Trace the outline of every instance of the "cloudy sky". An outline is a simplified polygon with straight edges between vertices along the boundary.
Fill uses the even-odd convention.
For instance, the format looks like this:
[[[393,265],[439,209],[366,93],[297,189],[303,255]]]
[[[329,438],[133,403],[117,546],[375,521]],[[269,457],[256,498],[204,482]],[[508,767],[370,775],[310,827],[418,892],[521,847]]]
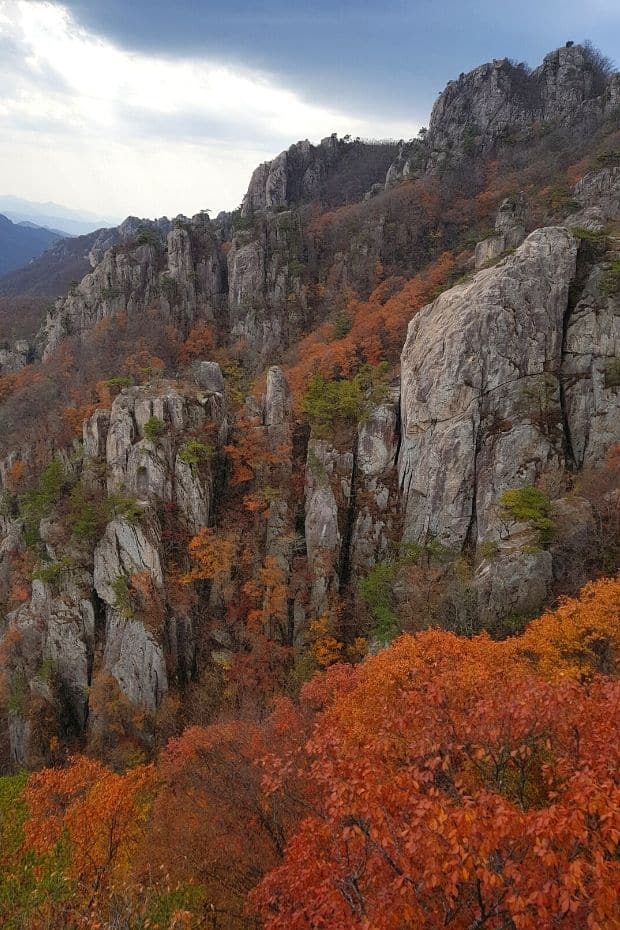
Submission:
[[[333,131],[366,137],[408,138],[427,123],[432,102],[447,80],[489,59],[506,56],[537,64],[545,53],[568,40],[590,39],[612,58],[620,46],[620,0],[522,0],[512,3],[497,0],[190,0],[0,0],[0,192],[40,201],[52,200],[104,216],[191,214],[202,208],[229,209],[239,204],[253,168],[301,137],[316,141]]]

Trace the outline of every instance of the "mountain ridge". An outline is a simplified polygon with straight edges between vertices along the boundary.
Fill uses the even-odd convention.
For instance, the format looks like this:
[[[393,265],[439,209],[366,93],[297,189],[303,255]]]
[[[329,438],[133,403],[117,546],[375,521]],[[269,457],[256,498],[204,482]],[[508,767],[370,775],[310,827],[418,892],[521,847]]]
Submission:
[[[243,208],[212,220],[206,212],[151,221],[133,217],[89,240],[89,272],[50,308],[36,344],[6,346],[0,359],[3,514],[0,581],[9,631],[8,688],[25,696],[8,722],[12,764],[27,765],[49,753],[37,730],[35,708],[58,715],[54,732],[67,743],[102,747],[115,722],[90,696],[107,682],[120,706],[144,711],[143,724],[125,729],[126,744],[149,753],[166,701],[173,695],[191,721],[193,697],[213,702],[212,716],[234,712],[223,681],[234,681],[234,708],[269,702],[281,686],[269,679],[260,695],[245,690],[244,677],[261,682],[266,660],[289,683],[328,648],[340,659],[376,649],[399,632],[436,624],[468,635],[484,629],[501,638],[618,559],[608,488],[617,478],[613,447],[618,440],[620,284],[617,245],[620,217],[620,118],[617,74],[596,75],[584,49],[573,47],[553,52],[533,74],[537,95],[514,91],[520,68],[500,60],[463,75],[440,95],[427,134],[373,160],[369,190],[364,145],[330,137],[318,146],[301,143],[254,171]],[[329,180],[342,182],[342,165],[360,177],[355,202],[333,201]],[[43,688],[36,672],[49,656],[58,679]],[[476,132],[462,116],[476,112]]]
[[[57,233],[39,226],[25,226],[14,223],[7,217],[0,212],[0,275],[10,272],[36,258],[55,242],[59,241],[60,237]]]
[[[16,222],[24,220],[33,222],[37,225],[45,227],[58,227],[73,235],[80,235],[87,234],[105,226],[117,225],[119,221],[113,217],[104,217],[91,212],[78,210],[60,205],[51,201],[43,202],[32,201],[12,195],[5,194],[0,196],[0,211]]]

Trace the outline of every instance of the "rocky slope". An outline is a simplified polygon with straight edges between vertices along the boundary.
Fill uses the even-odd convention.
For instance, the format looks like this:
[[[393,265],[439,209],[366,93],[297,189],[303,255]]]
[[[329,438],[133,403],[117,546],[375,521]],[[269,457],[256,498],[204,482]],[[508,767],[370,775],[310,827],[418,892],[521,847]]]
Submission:
[[[172,224],[166,219],[149,223],[130,216],[117,230],[103,232],[93,244],[89,256],[92,269],[49,314],[46,325],[44,358],[49,356],[64,338],[73,333],[82,333],[102,319],[122,310],[131,315],[141,314],[151,305],[158,304],[180,331],[186,333],[198,317],[214,320],[223,286],[223,270],[216,237],[206,214],[199,214],[191,221],[179,216]]]
[[[317,146],[302,142],[255,170],[239,215],[210,221],[205,214],[153,222],[129,218],[117,231],[103,232],[89,250],[92,269],[48,317],[45,336],[47,356],[67,334],[79,334],[101,319],[122,310],[137,316],[155,305],[184,333],[199,317],[214,321],[221,330],[243,340],[256,370],[280,357],[283,349],[331,312],[340,295],[348,286],[364,293],[373,281],[372,270],[380,265],[396,274],[411,274],[444,248],[453,249],[458,241],[458,228],[429,211],[428,203],[400,206],[397,185],[404,178],[432,178],[441,162],[475,176],[487,153],[499,147],[526,146],[549,131],[560,148],[569,146],[568,134],[582,138],[616,117],[620,103],[620,78],[601,69],[587,49],[576,46],[552,52],[533,73],[504,59],[488,64],[450,83],[435,104],[426,138],[402,146],[394,161],[395,147],[327,138]],[[309,202],[330,206],[329,184],[342,193],[345,188],[343,173],[363,182],[364,191],[377,185],[388,190],[387,197],[346,223],[337,239],[317,235]],[[518,217],[499,216],[496,240],[486,243],[479,265],[517,243],[528,225],[523,203]],[[446,211],[458,193],[458,186],[446,201]],[[362,199],[363,190],[356,190],[351,199]]]
[[[143,319],[154,305],[176,337],[185,338],[196,322],[207,322],[220,336],[220,365],[205,353],[172,378],[149,375],[137,386],[116,378],[113,398],[85,417],[81,440],[61,450],[29,491],[15,493],[23,470],[38,471],[28,448],[14,449],[0,465],[0,594],[6,607],[0,651],[12,762],[32,766],[45,759],[50,733],[100,752],[121,717],[124,736],[148,751],[172,695],[192,718],[196,682],[213,713],[237,681],[235,712],[245,712],[238,679],[259,680],[270,666],[274,644],[298,676],[318,637],[338,632],[327,641],[338,657],[352,656],[361,636],[369,649],[379,647],[394,603],[413,625],[435,619],[457,629],[506,631],[605,562],[609,539],[594,552],[617,504],[607,471],[592,494],[586,486],[620,437],[620,283],[616,231],[620,222],[620,167],[604,167],[586,174],[564,200],[570,205],[554,223],[529,230],[531,206],[518,192],[501,202],[492,234],[469,252],[467,273],[411,316],[400,362],[340,418],[301,414],[283,367],[268,364],[329,313],[338,293],[386,255],[394,261],[421,235],[419,215],[402,222],[400,244],[375,199],[353,214],[346,242],[319,239],[307,215],[287,199],[311,197],[319,160],[345,157],[334,139],[313,150],[303,145],[255,174],[231,239],[230,217],[211,222],[206,215],[149,223],[132,219],[91,249],[91,271],[47,316],[44,356],[53,361],[71,339],[87,341],[103,320]],[[583,49],[554,52],[527,80],[535,95],[518,90],[514,66],[504,62],[485,66],[448,87],[433,112],[424,172],[434,173],[439,139],[445,152],[462,143],[464,98],[481,126],[493,100],[510,102],[484,124],[485,139],[544,115],[560,121],[582,108],[585,127],[603,118],[618,81],[607,77],[601,90]],[[203,574],[192,575],[187,543],[194,536],[203,548]],[[245,377],[268,368],[252,393]],[[437,611],[416,612],[435,597]]]

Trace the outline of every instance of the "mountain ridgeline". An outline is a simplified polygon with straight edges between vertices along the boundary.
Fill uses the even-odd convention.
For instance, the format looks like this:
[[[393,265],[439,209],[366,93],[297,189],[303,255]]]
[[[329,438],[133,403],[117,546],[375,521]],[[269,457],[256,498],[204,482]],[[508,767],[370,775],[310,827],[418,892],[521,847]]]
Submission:
[[[61,238],[61,233],[26,223],[14,223],[4,215],[0,213],[0,275],[10,272],[37,257],[46,249]]]
[[[85,272],[50,309],[40,330],[0,348],[0,562],[2,710],[0,762],[6,768],[47,764],[78,747],[120,766],[135,753],[149,754],[186,725],[227,716],[262,716],[274,695],[294,692],[316,669],[374,652],[400,632],[439,626],[467,636],[483,630],[505,638],[562,595],[618,567],[617,496],[620,393],[620,76],[588,45],[555,50],[536,70],[501,59],[448,83],[418,139],[392,144],[329,137],[316,146],[304,140],[255,170],[240,210],[211,219],[206,212],[153,221],[129,217],[120,227],[56,246],[45,260],[54,276],[65,258]],[[41,294],[48,275],[39,261]]]

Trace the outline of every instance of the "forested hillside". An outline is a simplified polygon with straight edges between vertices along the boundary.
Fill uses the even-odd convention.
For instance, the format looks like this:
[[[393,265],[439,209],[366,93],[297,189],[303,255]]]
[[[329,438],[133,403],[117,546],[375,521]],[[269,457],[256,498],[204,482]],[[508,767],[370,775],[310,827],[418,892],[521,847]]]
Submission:
[[[5,292],[0,317],[9,321],[0,350],[0,912],[9,930],[70,927],[250,930],[403,930],[408,927],[505,930],[615,930],[620,814],[617,778],[620,510],[620,75],[591,45],[570,45],[549,54],[535,71],[503,58],[449,82],[418,138],[397,144],[327,137],[318,146],[301,141],[254,171],[243,204],[233,213],[128,220],[83,242],[72,258],[89,266],[53,305]],[[41,262],[31,294],[51,294]],[[50,274],[61,281],[66,257],[55,250]]]

